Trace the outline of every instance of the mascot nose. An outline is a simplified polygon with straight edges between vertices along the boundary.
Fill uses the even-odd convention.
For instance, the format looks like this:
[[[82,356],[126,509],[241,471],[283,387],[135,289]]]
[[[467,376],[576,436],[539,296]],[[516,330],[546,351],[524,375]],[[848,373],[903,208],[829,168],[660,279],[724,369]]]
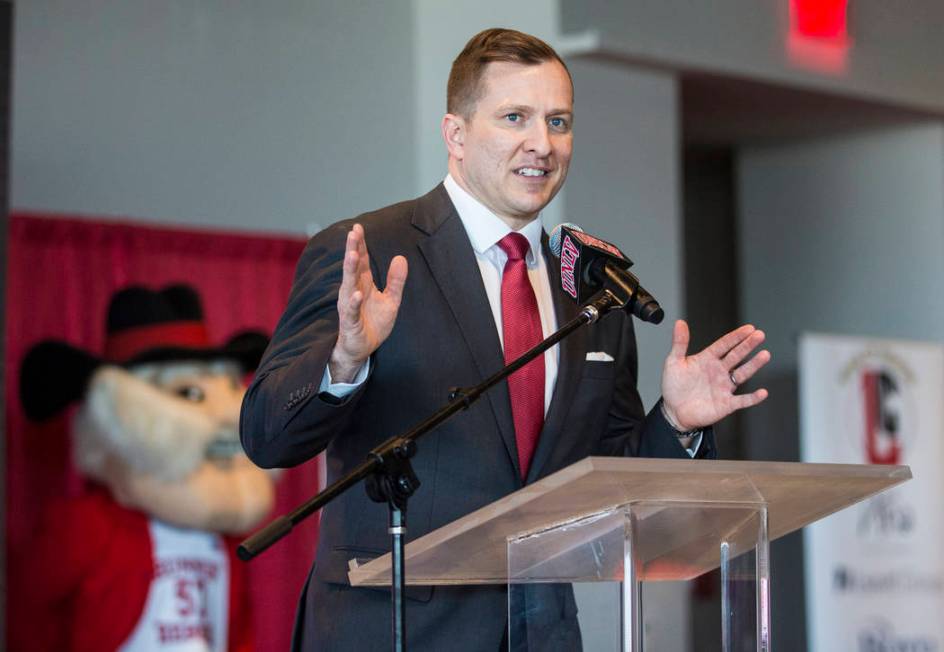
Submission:
[[[220,461],[227,460],[238,454],[242,453],[238,435],[238,425],[239,415],[244,388],[234,390],[226,383],[220,383],[212,393],[208,394],[206,406],[216,422],[216,430],[212,439],[206,447],[205,455],[207,459]]]
[[[220,431],[232,431],[234,436],[238,438],[238,424],[241,405],[245,389],[241,387],[233,389],[226,381],[222,381],[207,394],[206,407],[210,414],[215,420]]]

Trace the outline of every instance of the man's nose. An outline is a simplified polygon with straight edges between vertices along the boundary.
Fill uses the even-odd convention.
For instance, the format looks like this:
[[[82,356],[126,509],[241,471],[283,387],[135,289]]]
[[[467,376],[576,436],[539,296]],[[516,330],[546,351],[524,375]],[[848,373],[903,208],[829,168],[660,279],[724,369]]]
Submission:
[[[539,157],[545,157],[550,154],[552,147],[548,126],[544,121],[536,121],[532,126],[528,133],[525,145],[526,150],[533,153]]]

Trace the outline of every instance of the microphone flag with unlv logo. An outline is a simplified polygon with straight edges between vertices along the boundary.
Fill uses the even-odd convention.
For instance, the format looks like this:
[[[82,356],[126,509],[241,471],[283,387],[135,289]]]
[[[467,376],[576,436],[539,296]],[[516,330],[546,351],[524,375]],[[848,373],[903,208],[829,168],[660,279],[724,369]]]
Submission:
[[[623,269],[627,269],[634,264],[617,246],[584,232],[578,225],[563,222],[552,230],[549,240],[549,246],[552,252],[561,262],[561,285],[563,290],[580,305],[584,303],[600,290],[600,283],[590,277],[589,272],[592,261],[604,257]]]

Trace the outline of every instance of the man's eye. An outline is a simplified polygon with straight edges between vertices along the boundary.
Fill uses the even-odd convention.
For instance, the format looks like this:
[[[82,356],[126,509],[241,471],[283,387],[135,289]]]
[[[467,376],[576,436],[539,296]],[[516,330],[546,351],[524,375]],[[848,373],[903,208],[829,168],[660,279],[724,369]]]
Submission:
[[[511,122],[515,123],[520,121],[521,119],[521,115],[517,113],[510,113],[505,116],[508,121]]]
[[[186,385],[176,388],[175,393],[186,400],[194,402],[201,402],[205,400],[205,393],[203,389],[195,385]]]
[[[550,118],[549,122],[550,126],[556,129],[565,129],[568,127],[568,123],[566,119],[558,117]]]

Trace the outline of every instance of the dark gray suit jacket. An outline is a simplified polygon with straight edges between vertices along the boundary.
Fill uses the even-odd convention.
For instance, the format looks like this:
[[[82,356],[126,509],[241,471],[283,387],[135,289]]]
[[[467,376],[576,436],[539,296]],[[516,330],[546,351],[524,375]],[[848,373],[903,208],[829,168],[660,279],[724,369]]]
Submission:
[[[404,432],[447,402],[450,387],[474,385],[503,366],[503,354],[476,260],[462,223],[441,184],[425,196],[333,225],[311,239],[299,263],[289,302],[242,406],[241,439],[250,458],[264,467],[293,466],[326,449],[329,484],[364,460],[366,452],[386,438]],[[591,455],[635,455],[657,457],[688,457],[656,407],[646,416],[636,389],[636,347],[631,318],[616,313],[561,342],[557,384],[527,479],[528,483]],[[422,485],[409,504],[408,539],[416,538],[521,488],[508,386],[502,382],[468,410],[457,415],[421,440],[413,464]],[[316,562],[300,607],[295,644],[302,649],[348,650],[379,649],[389,646],[389,593],[347,586],[348,559],[372,557],[389,550],[386,506],[370,502],[362,488],[351,489],[323,511]],[[374,279],[381,286],[391,259],[400,253],[408,258],[409,274],[399,315],[390,337],[372,357],[370,377],[354,394],[341,401],[316,393],[337,335],[337,298],[346,234],[355,221],[364,225]],[[411,587],[408,593],[408,631],[412,650],[497,650],[506,625],[505,587],[449,588]],[[548,259],[557,324],[562,325],[575,316],[578,308],[560,289],[558,266]],[[715,457],[713,436],[706,432],[698,457]],[[609,352],[614,362],[586,361],[587,352]],[[560,617],[573,620],[572,601],[563,601]]]

